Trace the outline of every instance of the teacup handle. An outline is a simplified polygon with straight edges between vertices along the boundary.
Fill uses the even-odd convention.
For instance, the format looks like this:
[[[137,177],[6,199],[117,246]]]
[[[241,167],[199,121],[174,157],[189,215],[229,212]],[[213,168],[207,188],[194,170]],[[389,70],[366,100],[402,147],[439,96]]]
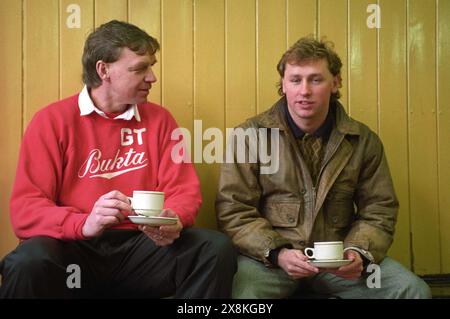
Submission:
[[[315,249],[311,248],[307,247],[309,248],[305,248],[304,253],[307,257],[312,259],[313,257],[314,259],[314,250]],[[307,253],[310,252],[311,252],[311,256]]]

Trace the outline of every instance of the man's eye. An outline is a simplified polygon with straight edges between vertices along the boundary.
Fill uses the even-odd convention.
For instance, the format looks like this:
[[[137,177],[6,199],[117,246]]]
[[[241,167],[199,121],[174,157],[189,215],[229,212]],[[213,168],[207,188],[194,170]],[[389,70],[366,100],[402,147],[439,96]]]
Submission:
[[[148,68],[146,67],[142,67],[135,69],[132,71],[139,74],[140,73],[144,73],[146,72]]]
[[[313,83],[318,83],[322,82],[322,79],[320,78],[314,78],[313,81]]]

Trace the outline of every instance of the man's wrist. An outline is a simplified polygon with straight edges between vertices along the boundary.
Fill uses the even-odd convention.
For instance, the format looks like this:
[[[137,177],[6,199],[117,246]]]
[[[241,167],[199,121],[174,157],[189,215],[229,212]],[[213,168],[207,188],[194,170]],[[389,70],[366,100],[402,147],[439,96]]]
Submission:
[[[352,250],[358,252],[361,257],[363,264],[364,269],[369,265],[374,262],[374,258],[372,254],[368,251],[362,248],[354,246],[351,246],[344,249],[344,252],[348,250]]]
[[[272,266],[276,267],[280,266],[278,264],[278,257],[281,250],[285,248],[289,249],[293,248],[291,244],[287,244],[282,246],[281,246],[271,250],[269,252],[267,259],[270,263]]]

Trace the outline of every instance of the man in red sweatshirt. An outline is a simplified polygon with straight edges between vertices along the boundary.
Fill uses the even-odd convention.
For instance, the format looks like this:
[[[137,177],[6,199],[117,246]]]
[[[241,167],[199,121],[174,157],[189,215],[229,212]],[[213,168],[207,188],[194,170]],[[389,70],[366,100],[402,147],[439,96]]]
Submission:
[[[169,111],[146,100],[152,85],[157,80],[151,68],[156,62],[155,53],[159,48],[159,42],[134,25],[111,20],[89,35],[86,41],[82,60],[84,88],[81,93],[50,105],[36,113],[25,133],[21,147],[17,173],[10,204],[11,219],[14,230],[21,242],[16,249],[3,259],[1,270],[3,281],[0,290],[0,298],[24,298],[121,297],[158,298],[168,296],[179,298],[225,298],[230,296],[232,279],[236,269],[235,251],[226,235],[211,230],[191,228],[201,204],[200,183],[192,164],[172,160],[173,148],[183,142],[179,139],[173,139],[172,132],[178,128]],[[176,224],[156,226],[133,224],[127,216],[133,213],[128,196],[132,196],[133,190],[153,190],[165,193],[164,209],[160,216],[177,218]]]

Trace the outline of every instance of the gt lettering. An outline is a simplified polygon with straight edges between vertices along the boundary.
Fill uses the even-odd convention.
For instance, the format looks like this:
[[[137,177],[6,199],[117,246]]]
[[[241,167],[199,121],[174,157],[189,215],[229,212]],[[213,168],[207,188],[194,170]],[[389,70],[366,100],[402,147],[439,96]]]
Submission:
[[[124,146],[128,146],[133,144],[134,142],[134,134],[136,134],[137,140],[139,145],[143,144],[142,132],[143,134],[146,130],[146,128],[139,129],[135,129],[131,130],[130,128],[122,128],[121,131],[121,145]]]

